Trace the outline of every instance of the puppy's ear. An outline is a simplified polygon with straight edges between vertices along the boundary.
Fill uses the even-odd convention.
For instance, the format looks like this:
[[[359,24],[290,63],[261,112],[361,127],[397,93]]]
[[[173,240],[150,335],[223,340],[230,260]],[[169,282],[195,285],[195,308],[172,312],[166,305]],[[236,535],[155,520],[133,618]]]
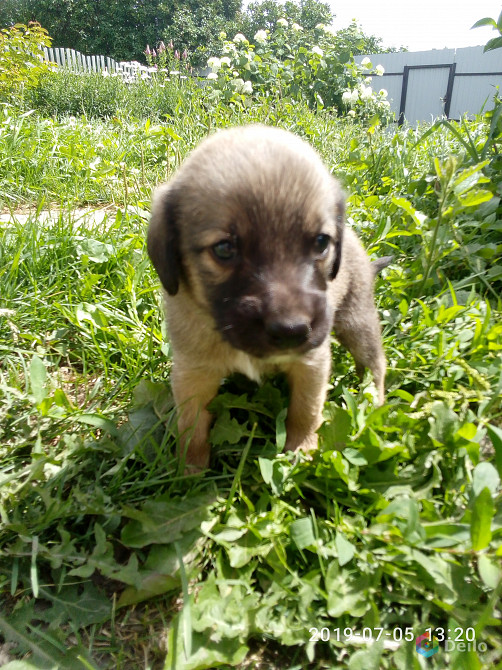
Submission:
[[[344,231],[345,223],[344,225],[345,205],[344,201],[340,198],[336,206],[335,218],[336,224],[336,237],[334,245],[335,247],[335,254],[333,263],[329,277],[332,281],[335,278],[339,270],[342,256],[343,240]]]
[[[164,184],[156,189],[153,199],[151,216],[147,238],[147,248],[149,256],[158,274],[163,286],[170,295],[175,295],[178,291],[181,272],[182,268],[177,220],[178,211],[176,191],[168,184]]]

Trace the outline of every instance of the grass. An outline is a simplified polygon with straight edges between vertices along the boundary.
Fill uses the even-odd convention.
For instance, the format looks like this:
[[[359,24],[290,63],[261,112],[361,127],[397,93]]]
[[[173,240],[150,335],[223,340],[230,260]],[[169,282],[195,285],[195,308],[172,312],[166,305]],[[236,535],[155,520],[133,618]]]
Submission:
[[[287,104],[264,102],[241,111],[190,101],[186,111],[165,121],[138,119],[49,118],[4,106],[0,123],[0,198],[5,210],[30,205],[29,222],[2,224],[0,231],[0,599],[5,663],[12,668],[300,668],[393,669],[502,667],[501,594],[502,367],[500,177],[495,144],[481,156],[490,128],[481,118],[463,127],[408,130],[370,128]],[[158,281],[145,254],[145,233],[153,184],[168,177],[197,142],[214,128],[250,121],[282,125],[310,140],[348,188],[348,217],[373,255],[395,254],[395,261],[375,286],[389,363],[387,404],[376,409],[370,379],[359,386],[351,359],[333,342],[333,375],[318,452],[311,461],[281,453],[287,393],[281,378],[259,387],[240,377],[228,380],[213,405],[213,466],[208,475],[184,477],[175,457],[175,422],[169,386],[169,351],[161,316]],[[416,653],[414,639],[431,627],[449,629],[458,641],[426,660]],[[115,205],[101,224],[83,224],[72,211],[78,204]],[[50,204],[61,212],[54,222],[40,224],[39,211]],[[368,647],[354,633],[370,634],[380,640]],[[481,159],[464,152],[468,134]]]

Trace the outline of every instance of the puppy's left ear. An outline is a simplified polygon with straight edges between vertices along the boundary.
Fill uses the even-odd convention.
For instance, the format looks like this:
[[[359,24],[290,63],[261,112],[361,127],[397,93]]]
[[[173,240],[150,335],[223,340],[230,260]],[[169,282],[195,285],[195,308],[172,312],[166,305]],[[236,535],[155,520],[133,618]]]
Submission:
[[[342,256],[343,239],[345,224],[344,225],[345,209],[345,204],[340,193],[340,196],[336,205],[335,219],[336,227],[336,238],[334,243],[335,249],[335,254],[333,264],[329,276],[332,281],[335,278],[339,270]]]
[[[170,295],[175,295],[178,291],[182,269],[177,220],[178,212],[176,193],[170,184],[164,184],[156,189],[153,199],[151,216],[147,239],[147,249],[151,260],[158,274],[163,286]]]

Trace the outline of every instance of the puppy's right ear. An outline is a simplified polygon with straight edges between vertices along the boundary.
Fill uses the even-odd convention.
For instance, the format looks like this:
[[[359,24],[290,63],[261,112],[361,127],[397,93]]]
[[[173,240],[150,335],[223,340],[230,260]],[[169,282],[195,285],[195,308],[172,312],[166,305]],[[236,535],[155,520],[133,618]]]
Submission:
[[[149,256],[158,274],[163,286],[170,295],[174,295],[178,292],[180,277],[182,269],[178,227],[177,222],[178,209],[176,191],[168,184],[163,184],[155,190],[152,203],[152,209],[147,238],[147,248]]]

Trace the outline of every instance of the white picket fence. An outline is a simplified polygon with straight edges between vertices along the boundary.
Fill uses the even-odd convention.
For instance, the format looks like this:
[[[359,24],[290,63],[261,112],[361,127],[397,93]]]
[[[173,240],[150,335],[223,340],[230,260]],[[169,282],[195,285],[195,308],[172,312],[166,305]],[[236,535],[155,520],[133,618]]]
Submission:
[[[445,49],[415,52],[403,52],[367,55],[374,66],[380,64],[386,69],[383,77],[373,77],[372,85],[375,89],[382,88],[388,90],[388,99],[399,123],[406,121],[413,125],[422,121],[428,122],[441,117],[457,120],[465,115],[472,116],[492,108],[497,85],[502,93],[502,49],[483,53],[483,46],[455,49]],[[356,56],[356,62],[360,62],[366,56]]]
[[[45,59],[57,65],[75,72],[105,72],[120,75],[126,79],[132,80],[147,74],[151,69],[135,61],[129,62],[118,62],[111,58],[98,55],[87,56],[75,50],[66,48],[44,48]]]

